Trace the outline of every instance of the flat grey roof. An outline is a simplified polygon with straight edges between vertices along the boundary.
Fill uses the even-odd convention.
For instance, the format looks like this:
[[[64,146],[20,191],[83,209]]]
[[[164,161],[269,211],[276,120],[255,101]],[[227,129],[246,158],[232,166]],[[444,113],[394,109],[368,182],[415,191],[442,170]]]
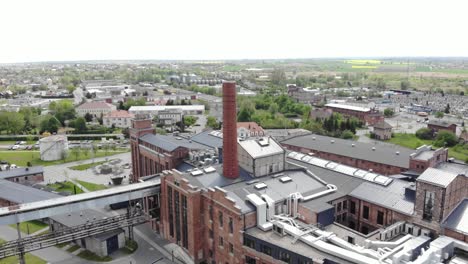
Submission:
[[[439,163],[436,168],[441,170],[455,173],[460,174],[464,174],[462,175],[468,176],[468,165],[466,164],[457,163],[453,162],[442,162],[444,163]]]
[[[405,197],[405,188],[410,187],[412,183],[401,180],[395,179],[387,186],[383,186],[365,182],[360,185],[349,194],[350,196],[388,208],[401,213],[408,215],[412,215],[414,211],[414,201],[407,200]]]
[[[60,195],[53,193],[45,191],[28,186],[16,183],[6,180],[0,180],[0,198],[18,204],[34,202],[60,197]]]
[[[211,134],[212,130],[207,130],[209,131],[204,131],[200,133],[195,135],[191,138],[193,140],[192,141],[209,146],[215,148],[222,148],[223,144],[223,139],[219,137],[215,136]]]
[[[107,215],[101,212],[96,210],[86,209],[86,210],[71,212],[68,214],[64,214],[52,216],[50,218],[56,222],[57,222],[67,227],[72,227],[84,224],[97,220],[98,220],[109,217]]]
[[[285,152],[285,150],[273,139],[269,137],[262,137],[259,139],[255,139],[253,138],[244,140],[240,140],[238,144],[254,159],[272,155],[281,154]]]
[[[312,135],[299,136],[282,141],[281,143],[284,144],[316,150],[322,152],[326,152],[358,159],[405,168],[409,168],[410,155],[416,151],[414,150],[390,144],[380,143],[377,144],[354,141],[312,134]]]
[[[449,171],[433,168],[428,168],[415,180],[422,182],[428,183],[443,187],[446,187],[460,174]]]
[[[443,226],[452,230],[468,235],[468,198],[466,198],[460,202],[455,209],[451,212],[443,223]]]
[[[139,138],[143,141],[156,146],[163,149],[171,152],[180,147],[184,147],[190,149],[207,149],[211,147],[198,143],[182,137],[170,135],[151,134],[147,134]]]
[[[6,179],[14,177],[23,176],[25,176],[35,174],[43,173],[43,171],[44,171],[42,166],[32,166],[34,167],[19,168],[2,171],[0,171],[0,179]]]

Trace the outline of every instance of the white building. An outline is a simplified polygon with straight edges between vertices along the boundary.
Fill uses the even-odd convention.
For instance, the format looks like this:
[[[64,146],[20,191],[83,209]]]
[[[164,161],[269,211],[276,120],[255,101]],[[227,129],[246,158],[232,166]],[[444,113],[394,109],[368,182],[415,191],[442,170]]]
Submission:
[[[183,115],[183,113],[181,109],[170,109],[166,110],[158,111],[157,116],[157,120],[159,124],[164,124],[162,125],[168,126],[176,124],[178,122],[182,121]]]
[[[131,119],[134,118],[134,115],[129,113],[128,111],[122,110],[116,110],[111,112],[103,117],[103,125],[107,127],[113,127],[111,126],[122,128],[126,128],[131,126]]]
[[[149,114],[153,117],[158,115],[158,112],[163,111],[178,109],[182,111],[183,115],[199,115],[204,114],[205,109],[205,105],[155,105],[153,106],[134,106],[130,107],[129,111],[130,113],[135,115],[140,114]]]
[[[94,116],[92,117],[100,117],[108,114],[111,112],[116,110],[116,106],[108,103],[102,102],[88,102],[81,105],[76,108],[76,111],[78,115],[83,117],[88,113],[92,115]]]
[[[68,149],[68,141],[66,135],[52,135],[39,140],[40,154],[41,160],[45,161],[49,161],[60,160],[64,158]]]
[[[255,177],[258,177],[273,174],[280,172],[284,170],[285,150],[273,139],[269,137],[262,137],[258,139],[239,140],[238,145],[238,153],[239,165]]]

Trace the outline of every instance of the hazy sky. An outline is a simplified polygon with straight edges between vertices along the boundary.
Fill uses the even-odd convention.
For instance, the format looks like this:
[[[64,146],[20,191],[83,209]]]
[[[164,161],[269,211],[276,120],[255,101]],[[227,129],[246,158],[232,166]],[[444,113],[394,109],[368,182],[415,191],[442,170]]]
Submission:
[[[303,1],[287,0],[280,1],[234,0],[230,1],[210,0],[147,0],[110,1],[104,0],[0,0],[0,63],[11,62],[79,60],[126,59],[237,59],[345,57],[430,56],[468,56],[468,1],[390,0],[386,1],[374,0],[307,0]]]

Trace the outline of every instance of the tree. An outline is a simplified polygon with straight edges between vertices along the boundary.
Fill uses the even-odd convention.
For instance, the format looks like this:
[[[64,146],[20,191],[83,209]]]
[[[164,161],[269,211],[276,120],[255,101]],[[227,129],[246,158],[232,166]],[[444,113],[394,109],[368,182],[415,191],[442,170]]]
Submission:
[[[450,106],[449,102],[446,106],[446,107],[444,111],[445,114],[449,114],[450,112]]]
[[[87,129],[86,125],[86,121],[85,118],[81,117],[77,117],[79,118],[75,119],[74,126],[76,132],[79,133],[85,132]]]
[[[427,128],[420,128],[422,129],[418,129],[415,134],[417,138],[427,140],[432,139],[432,133],[431,129]]]
[[[71,149],[71,153],[75,158],[75,160],[78,160],[79,157],[81,152],[79,147],[75,147]]]
[[[87,99],[90,99],[94,96],[89,92],[87,92],[85,96]]]
[[[350,130],[344,130],[342,133],[341,137],[344,139],[352,139],[354,135]]]
[[[212,116],[208,116],[207,119],[206,127],[210,127],[214,129],[219,129],[220,127],[219,121],[218,123],[216,119],[216,118]]]
[[[434,145],[438,147],[450,147],[456,145],[458,142],[458,140],[455,134],[451,132],[447,131],[439,131],[437,135],[435,140]]]
[[[86,147],[84,148],[82,148],[81,151],[84,157],[85,155],[86,159],[88,157],[90,153],[90,149]]]
[[[17,134],[24,130],[25,126],[25,122],[24,117],[21,113],[13,112],[9,112],[3,111],[1,112],[0,113],[0,131],[5,131],[9,134]]]
[[[394,110],[391,108],[388,108],[384,109],[384,116],[387,117],[392,117],[394,114]]]
[[[196,122],[198,119],[197,117],[193,116],[184,116],[184,120],[183,120],[185,125],[188,126],[193,126]]]
[[[409,81],[402,81],[401,80],[400,85],[401,90],[408,90],[410,86],[410,85]]]
[[[70,84],[66,86],[66,88],[69,94],[72,94],[73,92],[76,88],[73,84]]]
[[[444,117],[444,113],[439,111],[435,113],[435,117],[440,119]]]
[[[91,122],[93,119],[93,115],[89,113],[86,113],[84,117],[84,118],[86,121],[87,122]]]
[[[283,69],[275,68],[272,73],[271,76],[271,82],[276,85],[281,85],[286,79],[286,75]]]
[[[58,100],[60,101],[55,101],[50,103],[49,105],[49,109],[52,114],[64,125],[65,124],[65,120],[70,120],[74,119],[76,115],[75,108],[72,102],[68,100]]]

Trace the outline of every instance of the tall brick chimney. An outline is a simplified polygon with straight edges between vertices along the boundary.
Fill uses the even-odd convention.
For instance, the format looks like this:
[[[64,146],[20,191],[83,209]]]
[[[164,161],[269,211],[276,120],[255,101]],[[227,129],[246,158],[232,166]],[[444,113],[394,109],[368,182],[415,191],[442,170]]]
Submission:
[[[236,86],[235,82],[224,82],[223,85],[223,175],[227,178],[234,179],[239,177],[239,172],[237,150],[237,128],[236,93]]]

